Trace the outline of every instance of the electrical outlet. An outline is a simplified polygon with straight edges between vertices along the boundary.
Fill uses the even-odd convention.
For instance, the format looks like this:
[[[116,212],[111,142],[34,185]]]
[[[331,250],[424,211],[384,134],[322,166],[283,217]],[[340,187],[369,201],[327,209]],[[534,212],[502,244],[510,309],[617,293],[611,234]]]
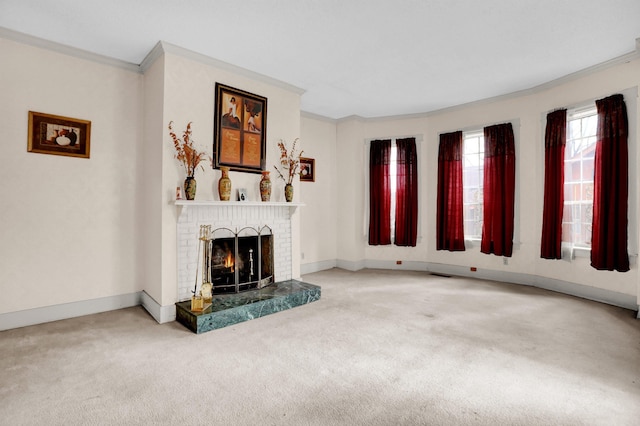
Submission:
[[[470,271],[472,272],[476,272],[477,271],[477,267],[470,267]]]
[[[508,259],[507,257],[503,257],[503,265],[508,265]]]
[[[301,260],[304,260],[305,257],[304,252],[301,252]]]
[[[401,265],[402,263],[402,261],[401,260],[397,260],[396,263],[397,265]]]

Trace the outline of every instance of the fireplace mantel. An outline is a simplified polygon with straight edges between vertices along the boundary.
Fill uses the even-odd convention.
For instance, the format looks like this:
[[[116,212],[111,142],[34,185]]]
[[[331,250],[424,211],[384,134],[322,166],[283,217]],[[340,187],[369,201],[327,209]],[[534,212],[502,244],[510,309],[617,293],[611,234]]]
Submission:
[[[210,201],[188,200],[176,200],[175,203],[178,206],[229,206],[227,205],[236,206],[253,206],[251,207],[260,206],[268,207],[271,206],[282,206],[295,207],[304,206],[304,203],[296,202],[271,202],[249,201]]]
[[[292,215],[298,207],[306,206],[305,204],[300,202],[272,202],[250,201],[211,201],[189,200],[176,200],[174,205],[181,207],[183,213],[188,208],[193,206],[208,207],[283,207],[289,207]]]

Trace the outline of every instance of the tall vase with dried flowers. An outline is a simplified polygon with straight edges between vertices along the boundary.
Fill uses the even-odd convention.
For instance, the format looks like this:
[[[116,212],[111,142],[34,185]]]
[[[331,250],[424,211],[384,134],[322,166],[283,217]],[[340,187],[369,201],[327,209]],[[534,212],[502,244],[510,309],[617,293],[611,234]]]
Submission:
[[[279,176],[285,183],[285,198],[287,202],[291,202],[293,199],[293,187],[292,185],[294,176],[299,174],[299,170],[300,158],[303,152],[296,153],[296,146],[299,140],[297,137],[293,143],[290,152],[282,139],[277,143],[281,154],[280,159],[280,163],[282,171],[276,166],[274,166]],[[287,176],[285,179],[285,173]]]
[[[179,139],[173,130],[173,121],[171,121],[168,126],[170,138],[171,137],[176,151],[175,158],[182,163],[187,176],[184,183],[185,195],[187,200],[194,200],[196,192],[196,181],[194,177],[195,171],[199,166],[203,171],[204,169],[200,163],[208,159],[211,162],[211,158],[204,152],[199,152],[193,144],[191,126],[192,122],[188,123],[181,139]]]

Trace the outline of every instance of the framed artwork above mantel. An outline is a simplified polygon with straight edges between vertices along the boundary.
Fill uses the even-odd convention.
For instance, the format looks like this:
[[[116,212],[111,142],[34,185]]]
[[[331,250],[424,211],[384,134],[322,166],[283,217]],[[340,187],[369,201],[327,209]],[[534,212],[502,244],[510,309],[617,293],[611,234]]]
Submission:
[[[266,161],[267,98],[216,82],[215,87],[215,111],[214,124],[213,167],[226,166],[235,171],[259,173],[264,169]]]

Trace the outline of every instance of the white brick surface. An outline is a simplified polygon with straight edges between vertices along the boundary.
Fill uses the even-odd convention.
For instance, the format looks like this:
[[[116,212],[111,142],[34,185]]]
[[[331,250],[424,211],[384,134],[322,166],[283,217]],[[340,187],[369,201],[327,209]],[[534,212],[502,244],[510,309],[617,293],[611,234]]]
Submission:
[[[196,205],[183,208],[177,224],[177,278],[178,296],[180,301],[189,299],[196,280],[196,271],[199,265],[198,253],[199,231],[201,225],[211,225],[212,230],[219,228],[228,228],[235,231],[248,226],[258,229],[266,225],[270,227],[273,233],[274,259],[274,277],[276,281],[284,281],[292,278],[292,259],[291,252],[292,248],[290,207],[286,206],[200,206]]]

